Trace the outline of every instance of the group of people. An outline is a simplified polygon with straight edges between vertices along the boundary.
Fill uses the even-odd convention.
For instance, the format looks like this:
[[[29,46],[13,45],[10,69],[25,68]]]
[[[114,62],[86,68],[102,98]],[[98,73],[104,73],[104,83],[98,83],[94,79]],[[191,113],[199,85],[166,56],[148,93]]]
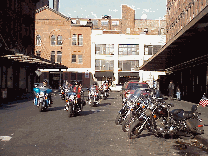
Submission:
[[[175,85],[172,80],[171,80],[168,87],[169,94],[170,100],[173,100],[174,96],[175,89]],[[179,84],[176,88],[176,94],[177,100],[179,100],[180,102],[181,98],[181,94],[179,86]]]

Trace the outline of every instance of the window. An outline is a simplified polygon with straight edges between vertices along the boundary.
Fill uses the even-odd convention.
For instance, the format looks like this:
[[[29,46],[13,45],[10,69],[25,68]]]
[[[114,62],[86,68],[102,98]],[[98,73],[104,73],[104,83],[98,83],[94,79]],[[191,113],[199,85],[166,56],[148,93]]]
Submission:
[[[74,54],[72,54],[72,63],[76,63],[76,55]]]
[[[78,45],[83,46],[83,35],[82,34],[78,34]]]
[[[126,31],[127,34],[130,34],[130,28],[127,28]]]
[[[42,36],[38,35],[36,37],[36,45],[39,46],[41,45],[41,37]]]
[[[57,37],[57,45],[62,45],[62,37],[63,36],[59,35]]]
[[[36,51],[36,54],[39,58],[41,54],[41,51]]]
[[[114,44],[96,44],[95,47],[95,54],[104,55],[114,55]]]
[[[72,39],[72,45],[77,45],[77,35],[75,34],[73,34]]]
[[[133,71],[138,70],[139,65],[139,61],[137,60],[120,60],[118,63],[118,68],[122,70],[123,71]]]
[[[78,34],[77,36],[77,34],[73,34],[72,39],[72,45],[76,45],[83,46],[83,35],[82,34]]]
[[[119,55],[139,55],[139,45],[137,44],[119,44],[119,50],[118,51]]]
[[[92,20],[93,26],[98,26],[98,21],[96,20]]]
[[[73,73],[72,71],[71,76],[71,80],[76,80],[76,73]]]
[[[62,59],[62,52],[61,51],[57,51],[57,62],[60,63],[61,63]]]
[[[51,45],[55,45],[56,43],[56,39],[55,35],[52,35],[51,38]]]
[[[112,21],[112,25],[114,26],[118,26],[119,25],[119,21]]]
[[[54,63],[55,63],[55,51],[51,51],[51,62]]]
[[[114,70],[114,60],[108,60],[100,59],[96,59],[95,62],[95,70]]]
[[[153,55],[153,46],[149,45],[145,45],[144,55]]]
[[[104,26],[108,26],[108,21],[101,21],[101,25]]]
[[[83,55],[78,55],[78,63],[83,63],[83,58],[82,60]]]

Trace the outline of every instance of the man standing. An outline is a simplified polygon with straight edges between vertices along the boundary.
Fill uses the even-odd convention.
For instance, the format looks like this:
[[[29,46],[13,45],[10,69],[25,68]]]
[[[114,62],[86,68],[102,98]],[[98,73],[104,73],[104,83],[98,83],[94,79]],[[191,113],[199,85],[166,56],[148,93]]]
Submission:
[[[172,80],[171,79],[169,86],[168,87],[170,100],[173,100],[174,90],[174,84]]]

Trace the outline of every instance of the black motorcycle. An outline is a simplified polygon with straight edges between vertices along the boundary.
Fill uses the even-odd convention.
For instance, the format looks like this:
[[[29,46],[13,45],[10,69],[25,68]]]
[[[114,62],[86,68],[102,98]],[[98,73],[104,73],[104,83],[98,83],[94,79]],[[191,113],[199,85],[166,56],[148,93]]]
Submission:
[[[84,105],[85,107],[86,103],[84,100],[85,99],[82,99],[78,98],[76,93],[71,91],[67,93],[66,96],[66,102],[65,109],[68,113],[68,117],[72,117],[77,116],[82,110]]]
[[[151,102],[145,111],[141,115],[138,120],[133,123],[132,124],[128,132],[128,137],[131,139],[138,137],[146,127],[149,131],[158,136],[168,137],[172,137],[177,136],[184,138],[192,138],[196,136],[198,134],[202,134],[204,133],[203,126],[201,123],[202,120],[199,117],[200,113],[196,112],[197,110],[197,106],[195,105],[192,106],[191,111],[185,111],[182,109],[176,109],[172,111],[169,111],[170,107],[174,107],[173,106],[172,104],[166,104],[163,102],[158,101],[154,102]]]

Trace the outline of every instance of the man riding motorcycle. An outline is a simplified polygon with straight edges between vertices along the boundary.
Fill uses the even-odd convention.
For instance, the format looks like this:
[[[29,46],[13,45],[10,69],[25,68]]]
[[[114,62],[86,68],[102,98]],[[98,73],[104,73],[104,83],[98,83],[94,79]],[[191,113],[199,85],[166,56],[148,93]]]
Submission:
[[[77,82],[75,82],[75,87],[74,85],[73,92],[75,92],[77,94],[78,102],[78,104],[81,110],[81,95],[82,87],[80,83],[79,87]]]
[[[48,82],[46,78],[43,82],[43,87],[50,88],[51,88],[49,84],[48,86]],[[52,98],[50,93],[48,96],[48,97],[50,101],[49,107],[50,106],[51,108],[52,105],[50,104],[53,104]]]

